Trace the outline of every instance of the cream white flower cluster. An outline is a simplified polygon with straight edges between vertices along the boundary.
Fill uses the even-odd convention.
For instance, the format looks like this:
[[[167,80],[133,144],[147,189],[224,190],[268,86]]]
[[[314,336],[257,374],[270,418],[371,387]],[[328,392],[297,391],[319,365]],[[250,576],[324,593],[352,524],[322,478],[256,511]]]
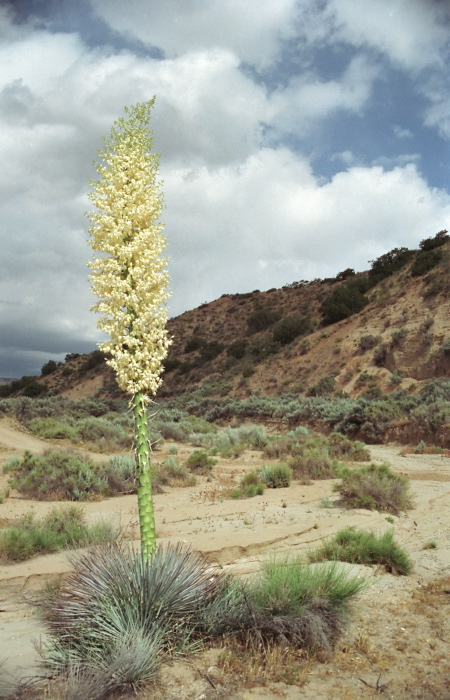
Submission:
[[[150,153],[152,139],[148,127],[153,100],[126,109],[129,119],[121,118],[112,127],[110,140],[105,139],[105,149],[99,154],[106,165],[97,164],[97,170],[102,179],[92,183],[93,189],[89,196],[98,212],[87,214],[92,222],[89,245],[99,254],[89,264],[93,272],[90,278],[93,293],[100,298],[93,310],[103,314],[96,325],[110,336],[111,340],[100,344],[100,348],[111,356],[106,362],[116,371],[119,387],[132,395],[141,392],[155,394],[161,383],[162,364],[171,343],[166,332],[168,287],[169,280],[166,258],[162,255],[166,244],[159,219],[163,206],[162,195],[157,177],[159,157]]]

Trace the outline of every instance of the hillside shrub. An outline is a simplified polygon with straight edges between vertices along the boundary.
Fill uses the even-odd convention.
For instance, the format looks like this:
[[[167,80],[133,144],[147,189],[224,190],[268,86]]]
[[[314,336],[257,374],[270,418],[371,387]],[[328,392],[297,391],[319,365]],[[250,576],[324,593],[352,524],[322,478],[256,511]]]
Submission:
[[[264,307],[260,307],[247,317],[248,334],[253,334],[267,329],[279,320],[280,316],[280,312],[276,311],[276,310]]]
[[[231,498],[236,499],[249,498],[264,494],[265,485],[261,480],[259,476],[256,472],[249,472],[242,477],[239,487],[231,491]]]
[[[198,336],[193,336],[188,339],[185,345],[184,353],[190,353],[201,349],[205,345],[206,341],[202,338]]]
[[[443,245],[450,240],[450,237],[447,230],[442,230],[433,237],[430,237],[421,241],[419,246],[422,251],[427,251],[432,250],[439,247]]]
[[[41,376],[46,376],[54,372],[55,372],[58,367],[59,366],[57,362],[53,360],[50,360],[46,363],[45,363],[41,369]]]
[[[290,486],[292,479],[292,470],[287,464],[279,464],[277,465],[265,465],[260,469],[259,476],[262,482],[269,488],[285,488]]]
[[[376,366],[380,367],[384,367],[386,359],[388,347],[385,343],[381,343],[375,350],[373,356],[373,361]]]
[[[282,345],[287,345],[300,336],[308,334],[312,329],[311,321],[309,317],[295,316],[286,316],[276,324],[273,330],[273,341]]]
[[[333,324],[350,316],[361,311],[367,305],[368,300],[361,291],[354,286],[346,286],[344,285],[334,290],[322,303],[320,307],[320,311],[323,316],[323,324],[328,325]]]
[[[105,360],[105,354],[100,350],[96,350],[89,354],[87,358],[82,364],[79,371],[82,373],[85,373],[100,366],[104,364]]]
[[[324,376],[314,385],[308,390],[308,396],[326,396],[330,394],[335,390],[336,384],[335,378],[334,374],[329,374]]]
[[[369,277],[378,282],[379,281],[391,275],[406,265],[414,254],[414,251],[404,247],[395,248],[371,262],[371,268],[369,271]]]
[[[248,341],[242,339],[237,341],[236,341],[230,345],[227,349],[227,354],[236,359],[242,359],[246,354],[248,346]]]
[[[343,502],[347,508],[365,508],[371,510],[377,510],[395,515],[411,507],[411,500],[409,494],[409,480],[405,477],[393,473],[389,463],[378,465],[373,463],[367,466],[356,468],[345,467],[340,470],[339,475],[342,481],[333,488],[340,493]]]
[[[443,258],[443,254],[441,250],[437,248],[429,250],[422,250],[418,252],[411,268],[411,275],[415,277],[424,275],[441,262]]]
[[[366,565],[383,565],[388,573],[400,575],[409,575],[413,569],[411,560],[405,551],[395,542],[393,532],[390,530],[381,535],[370,532],[366,532],[348,527],[339,531],[332,537],[322,543],[321,547],[308,553],[308,562],[320,562],[326,560],[342,561],[352,563]]]
[[[378,344],[380,339],[379,336],[376,336],[368,334],[361,337],[359,341],[359,349],[364,352],[373,348]]]

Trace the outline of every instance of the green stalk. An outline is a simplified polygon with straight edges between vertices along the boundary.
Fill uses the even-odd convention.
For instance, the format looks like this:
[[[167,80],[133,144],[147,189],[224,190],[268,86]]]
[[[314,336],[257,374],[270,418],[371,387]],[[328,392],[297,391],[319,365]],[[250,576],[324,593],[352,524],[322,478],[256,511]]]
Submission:
[[[135,448],[137,471],[137,485],[138,507],[141,541],[141,550],[144,557],[148,558],[156,551],[156,534],[152,493],[150,458],[151,447],[148,426],[148,412],[145,397],[142,391],[133,395],[132,401],[135,431]]]

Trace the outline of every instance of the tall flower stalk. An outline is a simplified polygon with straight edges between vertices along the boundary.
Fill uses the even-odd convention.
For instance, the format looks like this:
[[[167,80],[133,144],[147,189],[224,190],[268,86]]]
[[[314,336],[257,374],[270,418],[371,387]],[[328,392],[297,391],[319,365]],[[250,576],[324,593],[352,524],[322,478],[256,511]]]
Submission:
[[[166,243],[159,220],[163,206],[163,198],[158,177],[159,156],[151,152],[153,140],[149,125],[154,99],[124,109],[127,115],[114,122],[109,139],[104,138],[105,148],[98,153],[102,160],[96,167],[101,179],[91,182],[92,190],[89,197],[98,211],[88,214],[92,224],[89,228],[91,248],[98,254],[90,263],[92,290],[100,299],[92,309],[103,315],[96,325],[111,337],[98,346],[107,354],[107,363],[115,370],[119,387],[130,395],[134,421],[138,504],[142,552],[147,557],[156,549],[156,538],[151,479],[151,446],[148,427],[148,405],[161,383],[162,364],[171,342],[166,331],[168,287],[167,259],[163,255]]]

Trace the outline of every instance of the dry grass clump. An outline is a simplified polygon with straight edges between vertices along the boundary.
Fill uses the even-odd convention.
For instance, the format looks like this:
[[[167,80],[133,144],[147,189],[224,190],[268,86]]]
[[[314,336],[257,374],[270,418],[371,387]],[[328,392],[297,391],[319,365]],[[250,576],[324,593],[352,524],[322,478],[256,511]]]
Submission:
[[[347,508],[365,508],[371,510],[377,510],[395,515],[412,507],[412,503],[409,493],[409,479],[393,473],[389,464],[385,463],[378,465],[373,463],[367,466],[352,469],[347,467],[340,469],[339,474],[342,481],[333,488],[340,493],[343,502]]]

